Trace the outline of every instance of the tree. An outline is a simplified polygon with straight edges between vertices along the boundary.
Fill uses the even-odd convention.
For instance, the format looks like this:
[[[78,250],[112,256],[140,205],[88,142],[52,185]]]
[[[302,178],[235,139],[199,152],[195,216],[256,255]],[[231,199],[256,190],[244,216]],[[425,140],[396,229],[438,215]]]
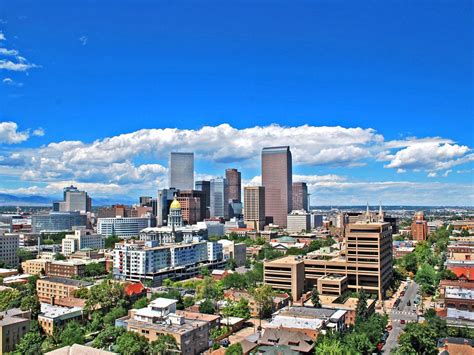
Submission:
[[[84,299],[88,299],[90,295],[90,293],[89,289],[85,287],[82,287],[74,291],[74,296],[78,298]]]
[[[62,346],[69,346],[75,344],[84,344],[85,340],[85,335],[83,327],[76,321],[69,321],[60,333],[59,338]]]
[[[0,311],[4,311],[19,306],[21,301],[21,292],[15,289],[8,289],[1,292],[0,293]]]
[[[202,276],[204,277],[209,276],[211,275],[209,270],[207,266],[202,266],[204,267],[201,267],[200,271]]]
[[[27,249],[19,248],[16,253],[19,259],[20,264],[25,261],[30,260],[35,258],[32,253],[28,250]]]
[[[115,324],[115,320],[126,315],[127,315],[127,310],[122,307],[119,306],[112,308],[109,312],[104,315],[103,320],[104,324],[109,325],[113,325]]]
[[[117,304],[120,300],[124,298],[124,290],[122,285],[118,283],[108,281],[104,281],[99,284],[92,286],[90,290],[90,295],[86,302],[85,310],[91,310],[98,305],[103,308],[106,309]]]
[[[146,297],[142,297],[135,302],[132,307],[135,309],[138,309],[147,307],[148,303],[148,299]]]
[[[210,277],[205,276],[201,284],[197,286],[196,290],[196,294],[198,299],[206,299],[217,300],[221,295],[221,291],[218,287],[215,281]]]
[[[410,254],[405,255],[402,260],[402,266],[409,272],[416,273],[418,266],[417,258],[416,254],[412,253],[408,253]]]
[[[194,299],[193,297],[188,296],[183,298],[183,307],[186,308],[193,306],[195,304]]]
[[[105,243],[104,244],[106,249],[113,249],[115,245],[115,243],[117,243],[121,241],[122,240],[115,235],[111,235],[105,239]]]
[[[344,338],[344,343],[346,344],[347,348],[352,350],[359,354],[369,354],[373,351],[374,346],[368,337],[366,333],[354,331],[348,333]]]
[[[235,270],[237,266],[237,264],[234,258],[230,258],[227,262],[227,269],[229,269],[233,271],[235,271]]]
[[[146,338],[134,332],[127,331],[118,337],[116,344],[117,348],[117,352],[124,355],[141,355],[145,353],[148,348],[148,342]]]
[[[58,253],[55,254],[54,258],[55,260],[59,260],[62,261],[67,260],[66,256],[65,256],[62,254],[58,252]]]
[[[436,289],[437,285],[437,274],[435,269],[430,264],[424,263],[421,267],[417,272],[415,276],[415,281],[420,284],[423,292],[430,295],[433,295]]]
[[[421,323],[408,323],[403,334],[399,338],[399,347],[394,353],[398,355],[405,354],[419,354],[434,355],[438,354],[437,345],[437,340],[438,336],[434,330],[427,325],[427,323],[419,324]]]
[[[350,353],[345,345],[341,340],[334,336],[320,336],[321,340],[318,339],[315,350],[315,354],[334,355],[346,354]]]
[[[110,346],[116,343],[117,338],[123,334],[125,333],[125,329],[121,327],[107,326],[106,327],[106,328],[98,334],[98,336],[94,339],[93,344],[94,348],[106,349]]]
[[[226,355],[243,355],[243,351],[242,347],[240,343],[236,343],[231,345],[226,349],[225,354]]]
[[[94,277],[106,274],[106,272],[105,265],[102,263],[94,263],[96,262],[92,263],[86,264],[85,269],[85,276],[90,277]]]
[[[172,335],[168,334],[161,334],[157,339],[150,344],[149,348],[149,352],[154,355],[162,355],[170,353],[170,351],[173,351],[173,349],[176,353],[178,349],[179,348],[175,338]]]
[[[362,322],[366,321],[368,317],[368,305],[367,303],[368,297],[364,290],[362,289],[361,289],[358,294],[358,300],[356,308],[356,324]]]
[[[43,338],[38,330],[33,331],[31,330],[23,336],[20,341],[17,345],[14,352],[15,355],[31,355],[42,354],[42,346]]]
[[[254,299],[258,307],[259,313],[259,318],[261,319],[270,316],[273,309],[273,296],[274,292],[270,285],[264,285],[253,290],[253,295]]]
[[[232,317],[236,317],[248,319],[251,317],[250,312],[248,300],[244,298],[242,298],[237,302],[228,301],[227,304],[222,311],[222,314],[227,317],[227,316]]]
[[[37,319],[38,316],[41,312],[41,305],[36,295],[30,295],[25,297],[21,300],[20,309],[24,311],[30,311],[33,319]]]
[[[199,306],[199,311],[200,313],[209,314],[213,314],[215,313],[215,309],[214,304],[211,300],[207,299],[205,299]]]
[[[457,280],[458,278],[456,274],[452,271],[448,269],[443,269],[439,274],[439,279],[442,280]]]
[[[318,289],[315,287],[313,287],[310,298],[313,305],[313,307],[317,308],[321,308],[322,306],[320,300]]]

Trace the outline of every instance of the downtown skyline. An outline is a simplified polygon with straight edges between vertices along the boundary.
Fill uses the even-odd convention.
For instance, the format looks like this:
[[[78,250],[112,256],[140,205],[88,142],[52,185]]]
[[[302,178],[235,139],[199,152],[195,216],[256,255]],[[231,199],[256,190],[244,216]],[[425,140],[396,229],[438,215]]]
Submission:
[[[369,204],[410,205],[474,205],[473,178],[472,67],[472,35],[469,18],[473,5],[464,1],[448,7],[441,4],[377,4],[369,2],[359,5],[318,3],[311,6],[274,6],[268,16],[262,16],[267,9],[253,6],[249,17],[245,6],[211,4],[191,9],[147,2],[133,12],[139,20],[125,30],[119,24],[130,17],[122,3],[112,9],[107,2],[94,7],[94,14],[76,3],[75,12],[60,4],[54,7],[54,17],[48,17],[51,8],[21,1],[3,6],[0,10],[0,194],[58,196],[64,187],[73,184],[90,193],[93,198],[115,198],[134,201],[141,195],[155,196],[158,189],[168,187],[168,159],[170,151],[195,152],[195,181],[225,175],[226,168],[236,168],[242,172],[242,186],[261,184],[260,155],[262,147],[289,145],[293,155],[293,182],[307,181],[312,205],[340,205]],[[233,21],[223,21],[231,14]]]

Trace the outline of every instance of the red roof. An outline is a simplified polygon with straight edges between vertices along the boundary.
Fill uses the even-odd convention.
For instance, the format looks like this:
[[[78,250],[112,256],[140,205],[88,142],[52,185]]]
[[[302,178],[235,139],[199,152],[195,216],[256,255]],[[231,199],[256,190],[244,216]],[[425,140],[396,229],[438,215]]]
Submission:
[[[145,289],[145,288],[142,283],[134,283],[127,285],[124,289],[124,290],[128,297],[129,296],[135,295],[137,294],[141,294]]]
[[[466,279],[470,281],[474,281],[474,272],[473,268],[465,267],[448,267],[448,269],[455,273],[458,278],[461,278]]]

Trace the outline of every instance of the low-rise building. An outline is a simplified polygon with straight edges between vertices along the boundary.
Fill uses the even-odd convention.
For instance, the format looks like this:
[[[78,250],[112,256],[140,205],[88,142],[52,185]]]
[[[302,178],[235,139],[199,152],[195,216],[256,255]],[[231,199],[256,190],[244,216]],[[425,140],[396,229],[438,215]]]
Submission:
[[[17,255],[17,251],[19,248],[19,235],[12,233],[7,233],[4,231],[0,230],[0,260],[10,267],[17,267],[19,259]]]
[[[474,289],[470,289],[452,286],[446,286],[445,289],[444,298],[445,306],[448,308],[454,308],[463,311],[467,311],[474,312]]]
[[[64,239],[62,239],[62,254],[67,255],[71,254],[77,251],[84,249],[104,249],[105,237],[100,234],[94,234],[90,231],[86,230],[75,230],[74,234],[70,234],[66,235]]]
[[[236,243],[233,241],[222,239],[217,242],[222,245],[223,256],[225,260],[233,259],[236,263],[238,267],[245,265],[246,259],[246,248],[247,250],[246,244],[242,243]]]
[[[68,322],[72,320],[81,320],[83,313],[83,309],[79,307],[72,307],[70,308],[57,306],[45,303],[41,303],[41,312],[38,316],[38,323],[45,333],[49,335],[53,335],[55,330],[61,328]]]
[[[348,290],[348,279],[346,275],[329,274],[322,277],[317,280],[317,288],[319,293],[323,295],[333,295],[337,296],[341,295]]]
[[[29,331],[30,327],[31,315],[29,311],[23,311],[18,308],[15,308],[0,312],[0,354],[12,352],[23,336]]]
[[[32,259],[22,263],[22,267],[25,272],[32,275],[44,274],[46,276],[70,278],[74,276],[83,277],[85,273],[85,268],[86,264],[80,260],[70,260],[66,261],[60,260]]]
[[[116,326],[123,327],[130,331],[135,332],[145,337],[151,342],[157,339],[160,335],[165,334],[173,336],[178,344],[180,353],[193,355],[201,353],[209,347],[209,340],[210,322],[187,317],[176,313],[176,300],[157,298],[150,303],[146,308],[136,309],[130,310],[128,316],[120,318],[116,320]]]
[[[70,298],[74,296],[74,292],[80,288],[92,286],[92,283],[83,281],[65,278],[57,277],[46,277],[37,280],[36,288],[37,290],[38,299],[42,302],[51,304],[55,304],[55,299],[64,298]]]
[[[12,269],[0,268],[0,277],[2,278],[16,275],[18,274],[18,270],[16,269]]]
[[[474,354],[474,340],[472,339],[453,337],[445,337],[447,338],[442,338],[438,340],[438,345],[437,343],[438,350],[440,355],[459,354]]]
[[[116,235],[116,236],[124,238],[129,238],[139,236],[141,230],[149,227],[153,227],[155,219],[150,217],[116,217],[114,218],[98,218],[97,223],[97,233],[106,236]]]
[[[231,301],[238,302],[242,299],[246,299],[248,301],[250,313],[252,317],[259,317],[259,307],[253,296],[250,292],[243,290],[239,290],[229,289],[224,292],[224,298]],[[289,305],[290,297],[287,293],[278,293],[273,295],[273,304],[272,311],[276,311],[285,307]]]

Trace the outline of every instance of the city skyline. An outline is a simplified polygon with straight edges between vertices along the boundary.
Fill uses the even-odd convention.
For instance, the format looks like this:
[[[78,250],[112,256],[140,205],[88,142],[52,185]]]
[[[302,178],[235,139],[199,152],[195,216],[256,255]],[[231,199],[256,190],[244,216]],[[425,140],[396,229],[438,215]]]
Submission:
[[[242,171],[242,186],[260,184],[260,151],[264,146],[290,145],[293,155],[293,182],[307,182],[313,205],[377,204],[379,200],[388,205],[474,205],[473,179],[472,66],[470,20],[471,2],[424,4],[366,3],[278,5],[268,8],[233,4],[186,9],[164,4],[147,3],[133,11],[140,20],[125,29],[120,24],[129,20],[128,7],[119,5],[112,10],[106,3],[95,6],[93,14],[82,4],[73,11],[59,3],[49,15],[52,7],[21,1],[7,4],[0,11],[0,193],[22,196],[33,195],[59,197],[63,188],[72,184],[91,193],[91,197],[134,201],[141,195],[155,196],[157,190],[168,187],[168,158],[170,151],[195,152],[195,181],[223,176],[229,167]],[[233,21],[223,21],[231,13]]]

